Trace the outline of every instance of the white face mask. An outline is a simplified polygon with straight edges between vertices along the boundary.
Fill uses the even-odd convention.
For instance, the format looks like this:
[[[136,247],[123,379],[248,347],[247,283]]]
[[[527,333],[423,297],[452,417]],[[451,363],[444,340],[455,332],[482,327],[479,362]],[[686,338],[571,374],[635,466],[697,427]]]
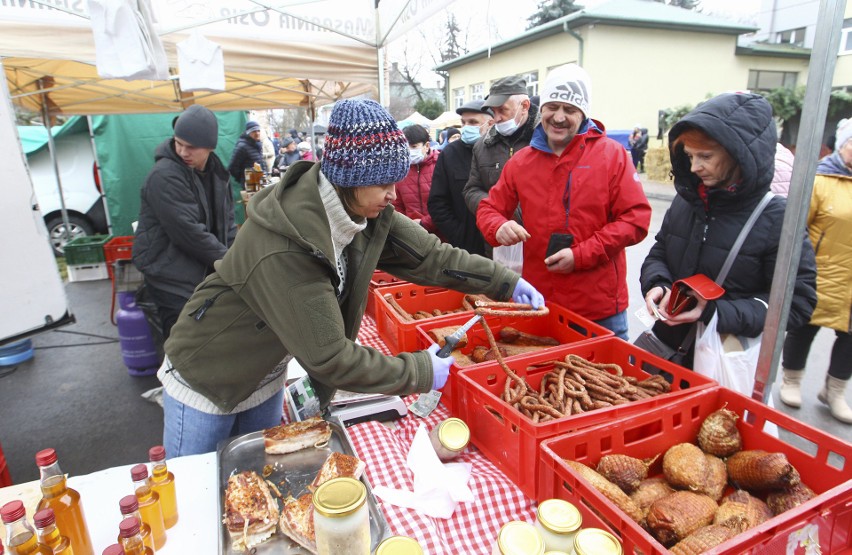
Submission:
[[[520,127],[516,120],[518,113],[520,110],[520,105],[514,115],[512,119],[502,122],[493,125],[498,133],[504,136],[510,136]]]
[[[410,148],[409,154],[410,156],[410,165],[416,165],[423,161],[425,156],[423,152],[422,148]]]

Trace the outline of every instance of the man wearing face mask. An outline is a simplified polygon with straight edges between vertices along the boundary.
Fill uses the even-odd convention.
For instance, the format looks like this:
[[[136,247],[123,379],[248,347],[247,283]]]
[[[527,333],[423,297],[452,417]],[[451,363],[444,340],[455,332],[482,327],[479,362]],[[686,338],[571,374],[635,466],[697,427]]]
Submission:
[[[430,147],[430,139],[428,131],[420,125],[414,124],[407,126],[403,131],[409,146],[409,171],[405,178],[396,184],[396,198],[393,202],[395,210],[418,222],[428,231],[436,233],[437,229],[433,223],[428,211],[428,201],[434,169],[439,153]]]
[[[487,108],[483,108],[484,100],[474,100],[457,109],[462,124],[460,140],[447,144],[438,158],[432,178],[432,184],[428,202],[429,214],[440,233],[445,237],[447,242],[457,247],[462,248],[473,254],[486,255],[486,244],[476,224],[475,216],[468,209],[462,192],[470,174],[474,144],[491,128],[492,118]]]
[[[537,122],[538,108],[532,104],[528,95],[525,80],[517,76],[509,76],[494,82],[483,104],[483,109],[488,108],[493,112],[493,126],[474,147],[469,178],[463,192],[466,204],[471,213],[475,215],[481,201],[488,196],[488,192],[497,182],[507,161],[520,150],[529,145]],[[520,214],[516,212],[516,219],[520,220]]]

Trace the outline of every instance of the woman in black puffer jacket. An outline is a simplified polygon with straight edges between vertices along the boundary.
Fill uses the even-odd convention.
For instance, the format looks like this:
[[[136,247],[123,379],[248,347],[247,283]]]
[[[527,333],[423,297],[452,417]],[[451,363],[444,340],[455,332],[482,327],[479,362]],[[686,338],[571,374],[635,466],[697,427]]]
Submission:
[[[695,321],[709,323],[714,314],[718,314],[717,332],[756,338],[763,330],[786,204],[786,199],[776,196],[765,208],[741,248],[723,286],[726,292],[722,298],[709,302],[700,300],[695,308],[675,316],[665,313],[673,281],[700,273],[715,279],[746,220],[768,190],[773,177],[777,133],[771,107],[762,96],[751,94],[722,94],[700,105],[674,125],[669,134],[670,153],[677,195],[666,214],[654,245],[643,263],[640,279],[642,291],[650,312],[653,305],[658,305],[665,320],[656,322],[653,329],[658,338],[674,349],[680,347]],[[816,303],[814,252],[807,237],[802,236],[803,245],[788,321],[789,329],[808,323]],[[692,367],[692,345],[683,364]]]

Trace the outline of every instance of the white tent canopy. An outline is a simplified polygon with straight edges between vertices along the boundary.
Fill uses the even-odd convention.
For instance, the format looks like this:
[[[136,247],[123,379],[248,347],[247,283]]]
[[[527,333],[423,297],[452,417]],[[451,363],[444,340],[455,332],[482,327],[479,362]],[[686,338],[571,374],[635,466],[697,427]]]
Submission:
[[[410,115],[403,119],[399,121],[399,126],[402,128],[409,125],[414,124],[420,125],[428,128],[434,125],[432,121],[416,111]]]
[[[258,0],[218,0],[191,3],[184,0],[150,0],[158,35],[163,43],[173,76],[169,81],[128,81],[100,78],[95,68],[95,44],[85,2],[68,3],[66,8],[41,0],[0,3],[0,53],[14,103],[40,111],[45,93],[51,114],[95,114],[178,111],[195,102],[217,110],[307,106],[313,107],[358,94],[377,95],[382,87],[383,67],[382,47],[453,0],[290,0],[272,4]],[[194,29],[223,48],[227,91],[186,93],[180,90],[175,43],[185,40]]]
[[[461,127],[461,116],[454,111],[446,111],[432,121],[432,125],[437,129],[438,128],[443,129],[447,127]]]

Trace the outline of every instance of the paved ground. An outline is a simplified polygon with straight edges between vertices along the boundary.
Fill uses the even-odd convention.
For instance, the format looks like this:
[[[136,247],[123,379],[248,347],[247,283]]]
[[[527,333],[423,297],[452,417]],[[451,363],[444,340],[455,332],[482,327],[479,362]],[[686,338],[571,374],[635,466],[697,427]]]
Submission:
[[[162,413],[159,407],[142,399],[140,393],[159,385],[155,377],[135,378],[129,376],[122,362],[116,329],[110,322],[110,283],[106,281],[67,283],[66,289],[71,309],[77,319],[76,324],[35,337],[36,355],[32,360],[14,367],[0,368],[0,440],[13,478],[17,483],[38,478],[33,454],[46,447],[56,448],[63,470],[75,476],[108,467],[144,461],[149,447],[162,441]],[[852,442],[852,427],[836,422],[816,400],[816,394],[824,378],[833,334],[823,329],[818,336],[809,361],[810,370],[804,388],[805,406],[799,410],[779,407],[802,421]],[[653,207],[652,231],[644,242],[628,249],[628,282],[631,289],[630,334],[633,338],[644,328],[632,313],[643,304],[637,283],[639,268],[653,242],[653,237],[674,194],[673,186],[667,184],[647,182],[645,188]],[[807,443],[790,437],[790,442],[807,449]]]

